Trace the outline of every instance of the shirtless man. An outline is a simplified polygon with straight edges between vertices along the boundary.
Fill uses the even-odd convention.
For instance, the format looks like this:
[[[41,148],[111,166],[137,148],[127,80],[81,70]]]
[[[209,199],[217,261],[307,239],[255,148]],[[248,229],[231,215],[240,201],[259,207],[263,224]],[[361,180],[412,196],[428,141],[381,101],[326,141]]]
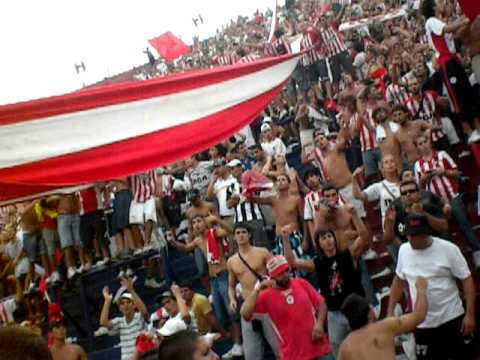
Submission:
[[[393,156],[396,164],[398,164],[398,171],[401,172],[402,168],[401,148],[399,143],[394,134],[399,130],[399,125],[387,119],[389,114],[386,105],[380,105],[372,111],[372,117],[376,125],[376,140],[379,146],[382,156],[382,158],[388,154]]]
[[[192,206],[186,210],[186,216],[188,223],[188,229],[189,237],[192,241],[196,236],[193,227],[192,220],[197,216],[201,216],[205,217],[211,214],[218,216],[217,209],[213,203],[202,200],[199,190],[193,189],[186,194]],[[208,265],[201,249],[197,247],[194,251],[195,262],[199,273],[202,284],[207,290],[210,289],[210,281],[208,275]]]
[[[180,251],[187,252],[191,252],[198,248],[200,249],[207,260],[211,291],[213,298],[214,308],[217,318],[225,329],[227,324],[231,324],[231,332],[234,343],[234,347],[227,353],[232,356],[243,356],[243,349],[241,343],[240,326],[238,313],[232,313],[229,306],[228,289],[228,275],[226,257],[223,240],[232,233],[232,229],[228,223],[211,214],[206,217],[198,215],[192,218],[193,233],[197,235],[189,244],[183,244],[172,239],[171,244]],[[209,237],[217,239],[218,249],[218,258],[208,247]],[[219,226],[215,228],[211,228],[215,225]]]
[[[83,245],[80,238],[80,225],[79,204],[79,200],[77,196],[73,194],[67,194],[65,195],[60,195],[58,205],[58,231],[61,247],[65,255],[65,264],[67,268],[67,278],[70,279],[77,273],[87,270]],[[81,263],[80,268],[76,269],[75,264],[75,251],[78,251],[79,259]]]
[[[402,152],[411,167],[420,157],[413,141],[418,135],[422,134],[426,131],[431,129],[431,125],[422,120],[411,120],[411,116],[408,110],[405,106],[400,105],[393,107],[392,115],[392,119],[400,126],[398,130],[395,134],[396,139],[400,145]]]
[[[427,314],[428,305],[427,296],[427,288],[428,284],[426,279],[419,277],[416,281],[417,299],[414,311],[399,317],[389,317],[380,321],[375,322],[375,314],[367,300],[355,294],[350,295],[345,301],[342,307],[342,312],[346,317],[353,332],[347,337],[340,348],[338,360],[386,360],[395,359],[395,346],[394,337],[406,333],[414,331],[419,324],[423,322]]]
[[[306,155],[305,162],[315,161],[320,169],[324,179],[333,183],[347,202],[353,205],[357,211],[358,215],[362,218],[366,216],[363,203],[353,197],[351,178],[352,174],[348,166],[345,153],[346,145],[346,133],[341,130],[335,143],[329,141],[324,132],[316,131],[314,139],[317,147],[308,155]]]
[[[50,347],[50,351],[54,360],[86,360],[88,359],[87,355],[83,349],[79,345],[73,344],[68,344],[65,342],[66,338],[66,330],[65,323],[63,319],[58,319],[50,323],[50,328],[53,335],[54,344]]]
[[[323,187],[324,200],[319,203],[319,207],[316,213],[314,221],[314,238],[320,229],[334,231],[336,239],[347,247],[351,241],[359,236],[365,238],[371,238],[365,225],[358,215],[354,207],[348,204],[346,205],[343,199],[339,197],[337,189],[331,184],[326,183]]]
[[[246,299],[254,289],[257,282],[263,280],[263,276],[267,274],[266,264],[267,260],[271,255],[269,251],[262,247],[255,247],[251,245],[251,231],[247,224],[243,223],[237,223],[234,228],[234,238],[239,250],[236,254],[229,258],[227,265],[229,276],[229,301],[231,309],[234,311],[238,310],[236,291],[236,284],[239,283],[241,287],[242,298]],[[242,318],[241,323],[242,335],[246,360],[250,360],[254,359],[261,360],[264,358],[264,348],[261,334],[253,329],[252,322],[247,321]],[[262,319],[260,322],[265,336],[278,359],[278,345],[276,339],[275,333],[269,322]]]
[[[301,198],[297,195],[291,194],[289,190],[291,181],[290,177],[286,174],[281,174],[276,177],[275,184],[278,196],[269,196],[263,197],[253,196],[250,201],[271,206],[273,211],[274,217],[276,221],[276,235],[274,252],[277,254],[283,254],[283,247],[281,235],[281,228],[286,225],[291,223],[294,228],[289,238],[293,251],[297,257],[303,257],[304,251],[308,246],[300,231],[300,226],[299,219],[303,219],[303,208]]]

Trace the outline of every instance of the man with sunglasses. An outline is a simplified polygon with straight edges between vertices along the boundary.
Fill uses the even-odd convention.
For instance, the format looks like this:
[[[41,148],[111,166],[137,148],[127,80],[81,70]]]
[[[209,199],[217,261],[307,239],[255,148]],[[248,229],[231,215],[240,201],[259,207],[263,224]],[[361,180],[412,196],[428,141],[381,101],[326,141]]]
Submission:
[[[420,213],[425,215],[431,228],[433,234],[439,237],[449,239],[448,230],[448,223],[445,217],[444,208],[444,202],[439,198],[430,192],[426,191],[421,192],[418,185],[413,177],[413,172],[410,171],[412,178],[408,178],[409,174],[405,171],[402,175],[402,181],[400,185],[400,197],[393,201],[385,214],[383,239],[389,244],[393,243],[397,240],[396,244],[399,245],[408,241],[405,231],[406,229],[406,223],[405,219],[410,212]]]

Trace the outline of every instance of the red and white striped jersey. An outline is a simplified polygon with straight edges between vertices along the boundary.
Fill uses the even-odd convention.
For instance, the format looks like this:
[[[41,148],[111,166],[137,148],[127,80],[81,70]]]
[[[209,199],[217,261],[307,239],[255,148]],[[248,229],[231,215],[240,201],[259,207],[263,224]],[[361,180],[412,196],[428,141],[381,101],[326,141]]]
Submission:
[[[325,161],[325,157],[322,152],[318,147],[315,147],[315,148],[312,153],[313,159],[313,165],[319,169],[321,177],[323,181],[329,181],[329,177],[326,171]]]
[[[342,52],[347,51],[347,48],[345,44],[343,36],[338,30],[338,26],[335,24],[327,28],[324,28],[319,31],[319,34],[323,44],[323,48],[324,48],[327,56],[329,57],[334,56]]]
[[[279,56],[292,53],[291,44],[283,37],[282,37],[278,39],[274,38],[271,43],[266,43],[265,46],[265,53],[269,56]]]
[[[373,119],[372,115],[372,111],[373,110],[369,109],[366,116],[360,124],[358,116],[357,116],[356,120],[358,127],[360,137],[361,147],[361,151],[364,152],[375,149],[377,147],[376,134],[376,130],[375,132],[376,125]],[[365,124],[366,122],[370,125],[371,129]]]
[[[216,55],[212,58],[212,62],[214,65],[221,66],[231,65],[232,63],[232,57],[229,55]]]
[[[457,169],[457,166],[451,157],[444,151],[433,151],[432,156],[429,160],[421,159],[415,163],[414,170],[417,181],[419,182],[421,174],[425,174],[431,171],[442,169],[448,170]],[[449,202],[458,195],[458,185],[456,181],[446,176],[433,176],[427,186],[428,190]]]
[[[412,116],[416,119],[420,119],[425,121],[429,123],[433,126],[431,133],[431,138],[433,142],[435,142],[447,135],[446,134],[442,127],[442,124],[440,119],[436,112],[436,104],[437,92],[427,91],[423,95],[420,101],[413,96],[409,96],[405,104]]]
[[[395,105],[405,105],[407,100],[408,100],[408,93],[406,89],[404,87],[397,84],[393,83],[389,84],[386,90],[386,98],[387,102],[388,102]]]
[[[311,191],[305,196],[304,215],[304,220],[312,220],[315,218],[315,214],[318,209],[318,206],[320,202],[323,197],[323,192],[321,191]]]
[[[129,177],[132,192],[134,201],[141,203],[145,202],[155,195],[156,187],[156,172],[153,170],[147,171],[149,172],[139,174]]]
[[[249,54],[241,58],[236,62],[239,63],[248,63],[253,62],[259,59],[259,57],[257,55],[253,54]]]
[[[310,30],[310,31],[303,35],[300,43],[301,47],[301,50],[312,49],[312,50],[307,52],[306,54],[302,56],[302,66],[308,66],[324,58],[321,48],[314,48],[314,44],[318,42],[319,38],[318,39],[318,34],[314,31]]]

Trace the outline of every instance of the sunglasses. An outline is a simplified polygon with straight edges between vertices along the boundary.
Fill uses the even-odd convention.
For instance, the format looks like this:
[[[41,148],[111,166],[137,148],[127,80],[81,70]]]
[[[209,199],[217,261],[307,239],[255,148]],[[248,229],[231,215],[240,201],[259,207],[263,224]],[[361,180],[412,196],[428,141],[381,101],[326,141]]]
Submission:
[[[409,194],[413,194],[419,191],[417,190],[419,189],[409,189],[411,190],[406,190],[401,192],[401,195],[404,196]]]

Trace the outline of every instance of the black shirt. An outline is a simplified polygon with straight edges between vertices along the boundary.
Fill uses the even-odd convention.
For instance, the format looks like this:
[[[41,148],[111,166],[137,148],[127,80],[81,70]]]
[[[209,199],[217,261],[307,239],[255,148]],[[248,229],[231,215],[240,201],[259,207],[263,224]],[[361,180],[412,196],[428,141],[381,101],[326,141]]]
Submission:
[[[363,296],[365,295],[361,282],[361,277],[360,270],[355,267],[354,261],[349,250],[339,253],[330,258],[324,257],[316,257],[314,260],[315,269],[320,286],[321,293],[326,300],[327,306],[329,311],[339,311],[346,297],[353,293]]]
[[[422,191],[421,196],[422,205],[425,212],[437,218],[444,219],[445,217],[443,211],[444,203],[442,199],[436,195],[429,191]],[[395,227],[394,226],[395,234],[399,239],[403,243],[408,241],[408,240],[405,234],[405,218],[408,214],[400,198],[396,198],[392,203],[391,206],[393,206],[396,212]],[[450,234],[442,233],[432,230],[431,235],[445,239],[451,239]]]

